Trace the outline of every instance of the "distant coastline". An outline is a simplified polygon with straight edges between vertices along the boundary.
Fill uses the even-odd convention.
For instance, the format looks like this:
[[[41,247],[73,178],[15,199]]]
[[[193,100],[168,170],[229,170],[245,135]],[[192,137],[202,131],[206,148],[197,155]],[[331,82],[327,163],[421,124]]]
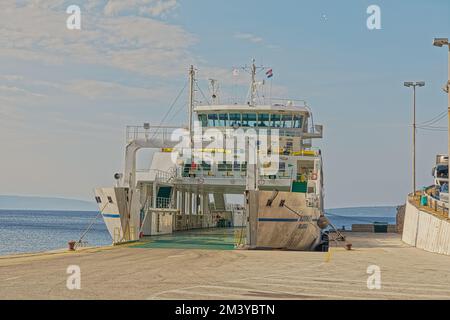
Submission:
[[[38,211],[42,210],[57,211],[99,211],[97,206],[92,200],[92,202],[84,200],[64,198],[54,197],[28,196],[9,195],[0,195],[0,210],[29,210]],[[352,207],[326,208],[324,212],[336,215],[351,216],[369,216],[378,215],[383,212],[382,216],[395,216],[397,206],[383,205],[378,206],[358,206]]]
[[[97,211],[98,209],[95,203],[83,200],[52,197],[27,196],[9,195],[0,195],[0,210],[51,210],[74,211]]]
[[[397,206],[392,206],[386,205],[388,206],[359,206],[353,207],[333,208],[329,208],[325,209],[325,213],[336,215],[340,215],[350,217],[370,216],[389,217],[395,217],[397,212]]]

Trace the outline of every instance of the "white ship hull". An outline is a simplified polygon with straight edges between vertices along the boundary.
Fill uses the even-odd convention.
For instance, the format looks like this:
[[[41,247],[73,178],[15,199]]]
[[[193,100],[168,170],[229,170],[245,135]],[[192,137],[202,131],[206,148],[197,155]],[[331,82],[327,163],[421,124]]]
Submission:
[[[250,202],[248,208],[250,216],[249,221],[250,225],[249,234],[250,241],[248,245],[252,248],[265,249],[305,250],[314,250],[321,240],[321,231],[318,222],[322,214],[317,208],[307,207],[305,194],[290,192],[279,192],[275,198],[271,201],[274,192],[268,191],[251,191],[249,195]]]
[[[101,213],[109,233],[111,235],[114,244],[139,240],[140,215],[139,217],[141,205],[139,201],[139,195],[140,191],[136,188],[134,191],[130,192],[129,188],[121,187],[111,187],[109,188],[99,188],[95,189],[96,199]]]

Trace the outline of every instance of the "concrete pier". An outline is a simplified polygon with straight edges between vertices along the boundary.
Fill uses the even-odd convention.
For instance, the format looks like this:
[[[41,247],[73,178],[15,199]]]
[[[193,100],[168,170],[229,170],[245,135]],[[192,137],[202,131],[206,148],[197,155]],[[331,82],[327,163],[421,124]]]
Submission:
[[[450,255],[450,220],[447,209],[443,212],[430,205],[431,206],[421,206],[418,197],[408,197],[405,209],[404,223],[402,239],[405,243],[430,252],[441,254]]]
[[[427,252],[404,244],[397,234],[350,233],[346,235],[354,250],[348,251],[341,247],[332,247],[329,252],[255,251],[233,250],[203,250],[188,248],[154,248],[140,244],[103,248],[85,249],[79,252],[69,252],[65,251],[41,254],[0,257],[0,299],[7,299],[450,299],[450,257]],[[68,275],[66,271],[69,265],[78,265],[81,270],[81,290],[68,290],[66,284]],[[374,265],[380,268],[381,289],[368,289],[367,280],[372,275],[367,273],[368,267]],[[205,236],[209,241],[218,240],[218,234]]]

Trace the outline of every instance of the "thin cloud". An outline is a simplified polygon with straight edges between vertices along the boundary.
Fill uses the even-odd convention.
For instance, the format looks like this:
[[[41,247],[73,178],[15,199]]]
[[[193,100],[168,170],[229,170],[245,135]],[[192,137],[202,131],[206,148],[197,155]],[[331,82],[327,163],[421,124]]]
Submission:
[[[178,2],[175,0],[109,0],[105,6],[103,12],[107,15],[111,16],[128,15],[137,15],[155,17],[163,17],[172,12],[178,7]]]
[[[151,100],[163,101],[170,96],[170,94],[165,87],[146,88],[140,87],[133,87],[111,82],[90,80],[77,80],[65,86],[65,90],[71,93],[90,99],[112,100],[116,101],[131,100],[135,101],[142,100]]]
[[[237,33],[233,36],[237,39],[244,40],[254,43],[261,43],[265,40],[263,38],[250,33]]]
[[[258,36],[251,33],[243,33],[237,32],[239,33],[234,34],[234,38],[237,39],[249,42],[254,44],[258,44],[263,45],[267,48],[269,49],[276,50],[280,49],[280,45],[271,44],[267,44],[264,38]]]
[[[182,28],[144,15],[155,17],[166,13],[177,6],[177,1],[143,1],[131,0],[118,2],[110,0],[103,7],[98,3],[86,12],[82,11],[82,29],[78,31],[68,30],[65,26],[66,15],[63,1],[54,0],[49,2],[35,0],[22,6],[9,2],[0,2],[0,18],[2,25],[0,32],[0,56],[43,62],[49,64],[86,63],[106,66],[147,75],[157,74],[163,77],[169,77],[181,73],[187,65],[191,63],[189,48],[198,41],[196,37]],[[138,11],[137,15],[125,15],[125,11],[131,8]],[[111,12],[110,16],[102,14],[104,10]],[[127,9],[122,6],[126,3],[132,6]]]

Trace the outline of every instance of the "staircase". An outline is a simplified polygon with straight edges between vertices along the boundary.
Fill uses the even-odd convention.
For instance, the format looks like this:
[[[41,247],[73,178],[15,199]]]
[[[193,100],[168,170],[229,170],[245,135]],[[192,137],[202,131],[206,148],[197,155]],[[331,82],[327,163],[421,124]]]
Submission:
[[[172,196],[172,189],[174,189],[170,186],[160,186],[158,189],[156,200],[156,208],[171,208],[172,200],[171,202]]]
[[[226,210],[225,205],[225,201],[224,194],[220,193],[215,193],[213,194],[214,200],[214,207],[216,211],[222,211]]]

